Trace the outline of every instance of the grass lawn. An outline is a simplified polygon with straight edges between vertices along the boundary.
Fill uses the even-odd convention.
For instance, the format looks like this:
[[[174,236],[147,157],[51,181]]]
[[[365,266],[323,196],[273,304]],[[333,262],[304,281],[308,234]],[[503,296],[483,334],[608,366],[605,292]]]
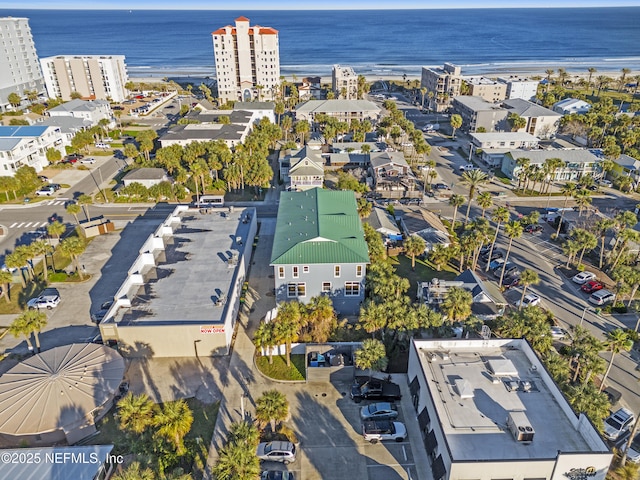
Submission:
[[[457,271],[449,266],[445,266],[441,271],[437,271],[431,263],[427,260],[416,259],[415,272],[411,267],[411,258],[403,255],[395,257],[390,257],[392,263],[396,269],[396,273],[400,276],[408,279],[410,283],[410,288],[409,292],[412,297],[415,293],[415,289],[418,282],[429,281],[435,278],[443,280],[452,280],[458,275]]]
[[[190,431],[185,438],[185,446],[194,459],[190,473],[194,479],[202,478],[210,444],[219,408],[219,403],[205,404],[194,398],[186,400],[193,414],[194,420]],[[131,440],[118,427],[118,423],[114,416],[117,408],[113,407],[97,424],[98,435],[91,439],[91,444],[111,444],[115,446],[113,454],[127,455],[132,453],[130,444]],[[153,454],[151,449],[146,453],[150,458]]]
[[[273,364],[269,364],[269,356],[260,356],[256,358],[256,365],[263,374],[270,378],[277,380],[303,380],[306,378],[305,373],[305,355],[291,355],[291,367],[287,367],[285,357],[281,355],[273,355]]]

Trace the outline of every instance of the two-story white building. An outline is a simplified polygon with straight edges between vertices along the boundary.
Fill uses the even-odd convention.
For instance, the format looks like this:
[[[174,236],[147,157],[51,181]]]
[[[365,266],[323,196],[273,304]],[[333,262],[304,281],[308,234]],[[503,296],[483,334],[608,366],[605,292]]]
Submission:
[[[49,148],[57,149],[64,156],[64,136],[59,127],[47,126],[0,126],[0,176],[13,176],[18,168],[24,165],[32,166],[38,173],[49,164],[46,153]]]
[[[109,102],[104,100],[85,100],[75,99],[57,106],[47,111],[50,117],[74,117],[89,121],[92,127],[98,125],[101,120],[105,119],[114,125],[113,114]]]

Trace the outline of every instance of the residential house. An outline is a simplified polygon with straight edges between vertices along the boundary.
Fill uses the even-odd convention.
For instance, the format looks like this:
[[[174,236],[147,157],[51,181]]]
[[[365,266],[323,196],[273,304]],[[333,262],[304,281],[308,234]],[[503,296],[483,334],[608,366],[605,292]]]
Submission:
[[[417,189],[416,180],[402,152],[385,152],[370,153],[369,157],[369,161],[371,177],[371,183],[377,192],[392,198],[411,197],[417,197],[420,193]]]
[[[494,103],[498,103],[506,98],[507,85],[496,80],[483,77],[464,77],[464,81],[469,89],[468,95],[480,97],[489,102]]]
[[[424,208],[417,208],[403,207],[402,209],[398,209],[400,225],[405,236],[416,235],[422,238],[425,242],[425,252],[429,252],[433,250],[436,245],[440,244],[446,247],[450,245],[451,241],[447,229],[436,214]]]
[[[561,114],[558,113],[527,100],[517,98],[505,100],[502,105],[507,110],[507,114],[514,113],[525,119],[527,122],[524,128],[520,130],[531,134],[542,139],[553,138],[558,130]]]
[[[128,186],[133,183],[137,183],[141,184],[147,188],[162,182],[170,181],[166,171],[161,168],[137,168],[129,171],[122,179],[123,186]]]
[[[313,99],[317,100],[321,100],[322,98],[321,77],[304,77],[301,82],[296,84],[298,91],[300,99],[305,100],[309,100]]]
[[[539,139],[530,134],[523,132],[495,132],[490,133],[471,133],[472,147],[480,157],[488,166],[495,167],[500,167],[505,153],[514,149],[533,149],[538,148]]]
[[[554,174],[552,181],[557,182],[576,181],[583,175],[591,175],[598,179],[602,174],[600,164],[602,159],[587,149],[575,149],[522,150],[511,150],[504,155],[501,169],[504,174],[512,180],[516,180],[520,174],[522,169],[518,164],[518,160],[524,158],[528,159],[530,165],[535,165],[541,168],[546,160],[552,158],[558,158],[564,162],[564,166],[557,169]]]
[[[35,125],[52,127],[58,127],[63,135],[65,145],[70,145],[73,138],[78,132],[91,128],[91,122],[88,120],[80,118],[68,116],[57,116],[53,117],[39,117],[35,123]]]
[[[363,154],[364,152],[363,147],[367,144],[369,153],[374,153],[379,152],[384,150],[377,142],[336,142],[331,145],[332,153],[344,153]]]
[[[618,158],[614,160],[615,164],[614,170],[611,173],[612,176],[617,176],[624,175],[632,177],[634,190],[640,183],[640,161],[626,154],[621,154]]]
[[[355,118],[360,121],[367,120],[374,122],[380,117],[381,109],[374,103],[367,100],[350,100],[332,99],[330,100],[311,100],[301,103],[296,106],[296,121],[304,120],[313,125],[316,115],[320,113],[335,118],[339,121],[349,122]]]
[[[552,107],[553,111],[565,115],[574,113],[579,114],[587,113],[593,106],[589,103],[580,99],[570,98],[565,99],[555,103]]]
[[[104,100],[88,100],[74,99],[48,110],[49,117],[73,117],[87,120],[91,126],[97,126],[101,120],[108,120],[110,126],[115,126],[113,115],[109,102]]]
[[[300,191],[307,190],[318,187],[322,189],[324,180],[324,160],[318,151],[311,150],[306,146],[294,152],[284,152],[284,156],[280,157],[280,178],[288,183],[288,189],[292,191]]]
[[[462,129],[471,133],[476,132],[481,128],[486,132],[504,131],[509,129],[506,120],[508,114],[505,109],[480,97],[474,96],[458,96],[453,99],[453,110],[461,116],[463,121]]]
[[[0,176],[13,176],[18,168],[25,165],[33,167],[38,173],[49,164],[46,153],[49,148],[57,149],[63,156],[65,152],[65,138],[60,127],[36,125],[32,126],[0,126]]]
[[[447,110],[451,105],[452,98],[460,95],[460,89],[463,78],[461,74],[461,67],[455,65],[450,63],[445,63],[443,68],[435,67],[422,67],[421,78],[421,87],[428,89],[426,98],[429,98],[428,108],[437,112],[442,112]]]
[[[367,218],[366,222],[382,235],[385,244],[394,241],[400,241],[403,237],[400,229],[395,219],[388,211],[389,210],[380,207],[374,206],[369,217]]]
[[[261,101],[262,102],[254,101],[251,102],[235,102],[233,111],[237,111],[250,112],[252,116],[250,121],[253,123],[259,123],[263,118],[267,118],[271,124],[276,124],[275,106],[275,102]]]
[[[449,290],[454,287],[461,288],[468,291],[472,294],[472,314],[482,320],[488,320],[496,318],[504,313],[507,302],[496,283],[492,281],[484,281],[472,270],[469,269],[459,275],[452,281],[441,280],[436,278],[427,282],[420,282],[418,286],[418,299],[428,305],[437,308],[445,299]]]
[[[364,298],[364,282],[369,261],[368,250],[353,191],[336,191],[317,188],[301,192],[281,192],[270,264],[274,269],[276,302],[296,300],[307,304],[314,296],[327,295],[332,299],[335,310],[342,315],[352,315],[357,313]]]
[[[499,77],[498,81],[507,85],[506,98],[509,99],[520,98],[526,100],[534,100],[536,96],[539,83],[539,80],[534,80],[524,77],[511,76],[507,77]]]

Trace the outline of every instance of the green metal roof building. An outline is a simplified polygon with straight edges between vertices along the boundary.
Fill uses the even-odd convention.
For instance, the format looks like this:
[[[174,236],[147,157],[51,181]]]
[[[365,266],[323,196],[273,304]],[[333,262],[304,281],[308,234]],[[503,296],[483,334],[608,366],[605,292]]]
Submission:
[[[335,191],[316,188],[302,192],[285,192],[281,194],[271,261],[274,271],[277,301],[298,300],[305,303],[315,296],[323,294],[331,297],[337,311],[344,314],[353,314],[357,312],[364,297],[364,280],[369,259],[368,250],[353,191]]]

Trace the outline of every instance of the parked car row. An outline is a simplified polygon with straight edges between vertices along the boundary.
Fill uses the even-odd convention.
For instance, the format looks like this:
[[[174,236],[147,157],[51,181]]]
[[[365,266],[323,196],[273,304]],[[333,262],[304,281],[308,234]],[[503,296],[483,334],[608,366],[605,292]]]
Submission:
[[[612,302],[615,300],[615,294],[609,290],[605,289],[603,284],[597,280],[595,272],[584,271],[575,275],[572,279],[573,282],[581,286],[581,290],[586,293],[591,294],[588,299],[589,302],[598,306],[602,306]]]
[[[49,184],[42,187],[34,193],[38,196],[50,196],[52,195],[61,188],[61,185],[54,183],[53,184]]]

